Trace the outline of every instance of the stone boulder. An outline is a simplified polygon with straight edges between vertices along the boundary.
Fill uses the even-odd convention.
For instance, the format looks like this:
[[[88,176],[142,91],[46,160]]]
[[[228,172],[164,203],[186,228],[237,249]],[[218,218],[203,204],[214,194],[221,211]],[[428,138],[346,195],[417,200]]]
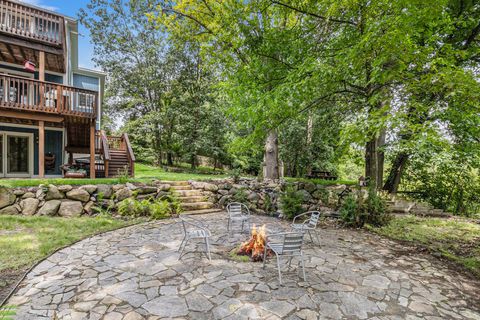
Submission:
[[[74,189],[66,193],[68,199],[81,201],[84,202],[88,202],[90,199],[90,194],[86,191],[82,189]]]
[[[48,200],[50,201],[46,201],[44,205],[42,206],[38,212],[38,215],[45,215],[52,216],[56,215],[60,206],[61,202],[60,200]]]
[[[119,201],[121,201],[132,196],[132,192],[130,189],[126,188],[124,188],[117,190],[115,193],[115,199]]]
[[[146,186],[139,186],[137,190],[138,194],[148,194],[157,193],[157,187],[151,186],[144,185]]]
[[[100,184],[102,185],[97,185],[97,195],[99,195],[101,194],[103,198],[110,199],[113,194],[113,190],[111,185]]]
[[[94,213],[95,202],[91,201],[89,202],[84,206],[84,210],[86,214],[91,215]]]
[[[30,216],[35,214],[38,208],[40,202],[41,201],[35,198],[27,198],[20,201],[20,206],[22,210],[22,214]]]
[[[15,202],[16,198],[15,194],[9,189],[4,187],[0,187],[0,209],[11,205]]]
[[[17,189],[13,191],[14,195],[16,195],[18,197],[23,196],[24,193],[25,195],[25,191],[20,189]]]
[[[64,198],[64,194],[61,192],[59,190],[55,185],[50,184],[49,186],[48,184],[48,190],[45,195],[45,200],[63,199]]]
[[[247,197],[247,199],[251,202],[257,202],[259,198],[259,197],[258,193],[254,192],[250,192]]]
[[[165,192],[170,190],[171,186],[170,184],[156,184],[158,191],[165,191]]]
[[[97,186],[95,185],[83,185],[85,186],[81,186],[80,189],[87,191],[89,194],[93,194],[96,190],[97,192]]]
[[[15,215],[19,213],[19,211],[16,205],[12,205],[10,206],[5,207],[1,209],[0,210],[0,215]]]
[[[214,192],[218,191],[218,189],[217,185],[210,183],[204,183],[203,188],[206,191],[210,191]]]
[[[138,189],[139,188],[131,183],[127,182],[125,185],[127,188],[133,191]]]
[[[308,202],[313,199],[312,198],[311,194],[307,191],[303,189],[297,191],[302,195],[303,199],[304,202]]]
[[[80,216],[83,212],[83,206],[81,201],[77,201],[65,200],[66,201],[62,201],[58,210],[58,215],[62,216],[63,217],[67,217]]]
[[[74,188],[70,185],[61,185],[57,187],[59,191],[60,191],[65,193],[70,191]]]
[[[35,193],[31,192],[27,192],[22,195],[22,199],[33,198],[35,198]]]

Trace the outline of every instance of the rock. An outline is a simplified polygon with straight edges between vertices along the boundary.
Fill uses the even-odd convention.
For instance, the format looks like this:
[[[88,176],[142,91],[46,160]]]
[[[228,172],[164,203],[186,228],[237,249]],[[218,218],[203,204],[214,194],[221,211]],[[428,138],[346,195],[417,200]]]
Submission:
[[[80,216],[83,212],[83,206],[81,201],[75,201],[67,200],[61,202],[58,212],[59,215],[65,217]]]
[[[115,184],[117,185],[113,185],[112,188],[113,192],[115,192],[121,189],[125,188],[125,186],[121,184]]]
[[[15,205],[10,205],[12,206],[3,207],[5,208],[0,209],[0,215],[15,215],[19,213],[19,211]]]
[[[95,202],[91,201],[89,201],[84,207],[85,214],[86,212],[88,215],[92,215],[94,212],[93,207],[95,206]]]
[[[15,194],[12,193],[10,189],[4,187],[0,187],[0,209],[11,205],[15,202],[16,198]]]
[[[144,309],[150,314],[155,315],[162,317],[169,318],[173,318],[185,316],[189,313],[188,308],[184,298],[179,297],[175,296],[161,296],[143,304],[142,307]]]
[[[137,189],[137,190],[139,194],[146,194],[157,193],[157,188],[153,186],[142,186]]]
[[[27,192],[22,195],[22,199],[33,198],[35,198],[35,193],[31,192]]]
[[[225,206],[226,205],[230,198],[230,196],[226,195],[224,196],[222,196],[218,202],[221,206]]]
[[[314,192],[317,188],[316,188],[315,184],[309,182],[305,182],[307,183],[304,183],[303,189],[309,192],[310,193]]]
[[[61,202],[60,200],[48,200],[50,201],[46,201],[45,203],[38,212],[38,215],[47,215],[51,216],[56,215],[60,206]]]
[[[35,197],[42,201],[43,200],[45,199],[45,193],[47,191],[43,189],[47,189],[41,185],[40,185],[36,192]]]
[[[252,192],[248,194],[247,199],[251,202],[257,202],[259,198],[259,196],[256,192]]]
[[[214,184],[210,183],[204,183],[203,189],[207,191],[211,191],[214,192],[218,191],[218,187]]]
[[[127,182],[125,186],[130,190],[136,190],[139,188],[131,183]]]
[[[302,189],[298,191],[302,195],[304,202],[309,202],[312,198],[311,194],[307,191],[303,189]]]
[[[157,188],[159,192],[162,191],[169,191],[171,187],[171,185],[169,184],[157,184]]]
[[[21,200],[20,205],[20,206],[22,209],[22,214],[25,215],[34,215],[36,212],[38,208],[40,202],[41,201],[35,198],[28,198]]]
[[[17,189],[13,191],[13,194],[17,196],[18,197],[23,196],[24,193],[25,195],[25,191],[23,190]]]
[[[59,191],[60,191],[65,193],[70,191],[74,188],[70,185],[61,185],[57,187]]]
[[[97,185],[97,193],[98,197],[102,197],[108,199],[113,195],[113,190],[111,185],[110,185],[100,184],[102,185]]]
[[[74,189],[66,193],[68,199],[81,201],[84,202],[88,202],[90,198],[90,194],[86,191],[82,189]]]
[[[221,189],[217,191],[219,192],[218,193],[221,195],[227,195],[228,194],[228,190],[222,189]]]
[[[132,196],[132,192],[130,189],[126,188],[121,188],[123,189],[120,189],[115,192],[115,196],[116,200],[121,201]]]
[[[190,185],[191,185],[193,189],[204,189],[205,183],[203,182],[194,181],[190,181]]]
[[[64,198],[64,194],[61,192],[59,190],[55,185],[50,184],[49,186],[48,184],[48,190],[45,195],[45,200],[62,199]]]
[[[85,185],[79,188],[86,191],[90,194],[92,194],[97,190],[97,186],[95,185]]]

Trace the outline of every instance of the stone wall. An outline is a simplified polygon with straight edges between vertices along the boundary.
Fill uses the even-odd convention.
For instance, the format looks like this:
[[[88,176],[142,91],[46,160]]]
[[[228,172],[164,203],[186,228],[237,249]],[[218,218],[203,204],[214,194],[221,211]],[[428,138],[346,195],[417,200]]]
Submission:
[[[90,215],[94,213],[94,207],[113,207],[119,202],[127,198],[133,197],[139,199],[157,197],[164,195],[169,191],[170,185],[158,182],[154,182],[150,185],[125,183],[127,184],[108,185],[104,184],[94,185],[73,186],[69,185],[41,185],[37,187],[19,188],[10,188],[0,187],[0,214],[11,214],[59,216],[78,216],[84,214]]]
[[[224,207],[231,202],[238,201],[246,203],[251,210],[259,214],[281,214],[280,195],[286,188],[287,184],[292,186],[303,195],[303,207],[305,211],[315,210],[330,211],[337,209],[340,198],[347,188],[352,188],[345,185],[334,185],[330,186],[320,185],[308,182],[288,182],[282,181],[277,183],[273,182],[260,182],[254,179],[241,179],[237,183],[230,179],[216,180],[205,182],[200,182],[190,181],[191,185],[197,189],[202,189],[205,196],[220,207]]]

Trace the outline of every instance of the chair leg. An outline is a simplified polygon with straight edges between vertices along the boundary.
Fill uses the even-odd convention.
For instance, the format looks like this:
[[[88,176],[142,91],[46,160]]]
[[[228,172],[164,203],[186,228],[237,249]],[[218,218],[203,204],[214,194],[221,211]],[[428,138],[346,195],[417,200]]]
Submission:
[[[319,239],[318,232],[319,231],[315,230],[316,240],[317,238],[317,242],[320,246],[320,240]]]
[[[308,232],[311,242],[314,243],[311,232],[311,230],[308,230]]]
[[[278,254],[276,255],[277,259],[277,266],[278,270],[279,280],[280,285],[284,284],[282,282],[281,270],[280,265],[280,256],[279,258]]]
[[[292,257],[290,257],[288,265],[288,266],[289,271],[291,267],[291,263],[293,259],[293,255]]]
[[[302,268],[303,276],[304,281],[306,281],[305,266],[304,262],[303,253],[301,253],[301,256],[300,254]]]
[[[187,240],[185,241],[182,249],[181,250],[178,260],[180,260],[182,256],[184,251],[189,239],[185,239]]]
[[[230,219],[228,219],[227,227],[227,231],[230,231]]]
[[[263,261],[263,268],[264,270],[266,265],[267,251],[267,247],[265,244],[264,248]]]
[[[184,244],[186,237],[185,235],[177,251],[180,251],[182,247]]]
[[[206,250],[207,254],[208,257],[211,262],[211,257],[209,245],[209,241],[208,237],[205,237]]]

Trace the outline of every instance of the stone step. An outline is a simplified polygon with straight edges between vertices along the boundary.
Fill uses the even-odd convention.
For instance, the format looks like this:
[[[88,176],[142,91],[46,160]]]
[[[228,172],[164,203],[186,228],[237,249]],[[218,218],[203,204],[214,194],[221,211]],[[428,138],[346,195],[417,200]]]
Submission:
[[[198,196],[202,196],[202,194],[201,190],[175,190],[175,193],[180,197]]]
[[[178,200],[183,203],[191,203],[200,202],[204,202],[206,197],[202,196],[186,196],[184,197],[178,197]]]
[[[213,207],[214,206],[213,203],[209,202],[195,202],[193,203],[182,203],[180,204],[183,209],[186,210],[194,210],[209,209]]]
[[[185,215],[189,215],[206,214],[222,212],[224,210],[222,209],[215,208],[211,208],[209,209],[193,210],[185,211],[180,214]]]
[[[189,185],[172,185],[171,188],[175,190],[192,190],[192,187]]]
[[[164,184],[168,184],[172,186],[184,186],[189,185],[191,184],[187,181],[163,181],[162,179],[161,183]]]

